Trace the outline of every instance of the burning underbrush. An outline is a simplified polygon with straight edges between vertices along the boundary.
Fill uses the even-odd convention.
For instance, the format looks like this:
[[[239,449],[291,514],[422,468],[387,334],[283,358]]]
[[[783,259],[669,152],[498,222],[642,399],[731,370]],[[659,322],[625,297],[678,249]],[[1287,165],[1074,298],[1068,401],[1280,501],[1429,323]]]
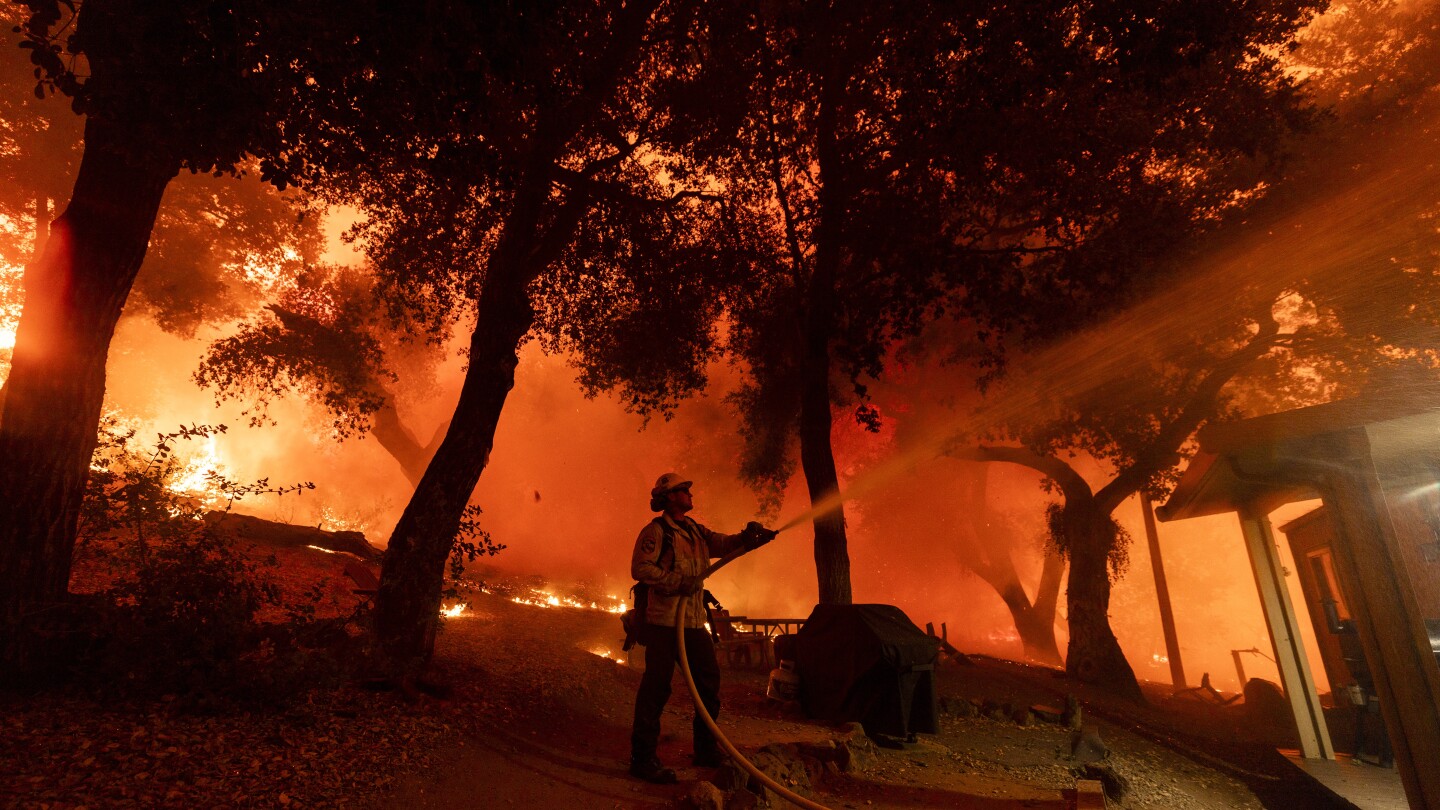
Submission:
[[[344,545],[290,529],[248,538],[224,521],[235,502],[260,493],[297,497],[312,484],[273,485],[266,479],[247,484],[229,480],[214,462],[212,440],[225,426],[191,425],[159,436],[149,447],[136,440],[137,429],[111,414],[99,438],[83,505],[68,604],[34,619],[28,629],[41,639],[43,654],[27,668],[26,683],[78,682],[105,693],[164,695],[205,706],[218,701],[285,703],[316,686],[346,675],[363,641],[364,614],[326,549],[307,548],[310,544]],[[180,447],[199,445],[198,453],[181,453]]]
[[[598,611],[616,614],[624,613],[629,607],[625,596],[607,588],[586,582],[563,585],[551,583],[539,576],[520,576],[510,575],[488,566],[484,566],[470,572],[462,579],[463,585],[483,593],[496,595],[518,604],[546,608]]]

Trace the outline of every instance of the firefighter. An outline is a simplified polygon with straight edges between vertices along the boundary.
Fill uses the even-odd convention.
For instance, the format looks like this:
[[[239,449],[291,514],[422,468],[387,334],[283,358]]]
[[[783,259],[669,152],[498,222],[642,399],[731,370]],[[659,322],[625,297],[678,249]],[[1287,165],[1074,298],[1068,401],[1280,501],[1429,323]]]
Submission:
[[[675,615],[678,600],[687,599],[684,638],[691,672],[705,707],[712,717],[718,717],[720,676],[713,640],[704,627],[705,615],[702,593],[703,575],[712,557],[721,557],[739,548],[750,551],[772,540],[776,533],[752,521],[738,535],[717,534],[686,516],[693,507],[691,483],[672,471],[661,476],[651,491],[650,510],[661,513],[640,531],[632,556],[631,575],[649,589],[639,638],[645,647],[645,671],[637,694],[632,731],[631,775],[658,784],[676,783],[676,773],[662,764],[657,755],[662,712],[671,693],[671,684],[678,657]],[[717,767],[723,763],[717,741],[697,712],[692,724],[694,749],[693,764],[698,767]]]

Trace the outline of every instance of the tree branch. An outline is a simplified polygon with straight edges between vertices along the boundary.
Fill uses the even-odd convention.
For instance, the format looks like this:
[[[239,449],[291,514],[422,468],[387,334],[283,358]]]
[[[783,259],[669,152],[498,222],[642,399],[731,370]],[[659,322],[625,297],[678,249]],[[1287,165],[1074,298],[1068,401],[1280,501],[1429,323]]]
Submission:
[[[627,192],[622,186],[593,178],[580,171],[556,167],[557,182],[587,197],[606,201],[641,211],[653,211],[669,209],[687,198],[715,202],[723,201],[722,195],[696,190],[685,190],[664,198],[652,198]]]
[[[1267,353],[1285,338],[1279,334],[1279,325],[1273,317],[1259,318],[1259,331],[1249,342],[1221,361],[1197,384],[1196,388],[1174,419],[1162,428],[1150,445],[1137,455],[1136,459],[1100,490],[1096,497],[1101,509],[1108,513],[1150,480],[1156,472],[1178,461],[1183,443],[1206,421],[1214,416],[1222,389],[1250,363]]]
[[[998,462],[1011,463],[1037,470],[1057,483],[1068,502],[1076,502],[1093,498],[1092,488],[1069,464],[1053,456],[1042,455],[1028,448],[1020,446],[994,446],[978,445],[953,451],[949,454],[958,459],[982,462]]]

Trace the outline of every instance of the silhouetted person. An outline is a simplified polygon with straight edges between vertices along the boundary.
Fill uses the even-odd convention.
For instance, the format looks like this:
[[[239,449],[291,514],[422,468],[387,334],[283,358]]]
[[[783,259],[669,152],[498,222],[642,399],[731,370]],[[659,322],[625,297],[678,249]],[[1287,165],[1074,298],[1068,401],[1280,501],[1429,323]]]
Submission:
[[[637,694],[632,733],[631,775],[663,785],[678,781],[675,772],[662,764],[657,755],[662,711],[669,698],[678,652],[675,625],[676,608],[680,600],[687,600],[684,633],[686,656],[701,699],[710,715],[718,718],[720,675],[713,640],[704,627],[705,615],[702,593],[703,576],[712,557],[724,556],[737,549],[754,550],[777,534],[752,521],[740,534],[725,535],[714,532],[685,515],[694,507],[689,482],[676,473],[663,474],[651,491],[650,510],[662,513],[641,530],[632,555],[631,574],[648,592],[639,641],[646,646],[645,671]],[[723,762],[716,740],[697,712],[693,720],[694,766],[715,768]]]

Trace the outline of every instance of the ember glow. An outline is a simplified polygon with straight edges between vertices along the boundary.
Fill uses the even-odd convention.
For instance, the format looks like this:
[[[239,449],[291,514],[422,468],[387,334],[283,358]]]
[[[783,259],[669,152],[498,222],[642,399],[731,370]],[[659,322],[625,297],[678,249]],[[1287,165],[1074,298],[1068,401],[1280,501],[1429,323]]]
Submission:
[[[618,664],[625,665],[626,663],[608,649],[604,648],[594,648],[589,650],[591,654],[604,659],[611,660]]]

